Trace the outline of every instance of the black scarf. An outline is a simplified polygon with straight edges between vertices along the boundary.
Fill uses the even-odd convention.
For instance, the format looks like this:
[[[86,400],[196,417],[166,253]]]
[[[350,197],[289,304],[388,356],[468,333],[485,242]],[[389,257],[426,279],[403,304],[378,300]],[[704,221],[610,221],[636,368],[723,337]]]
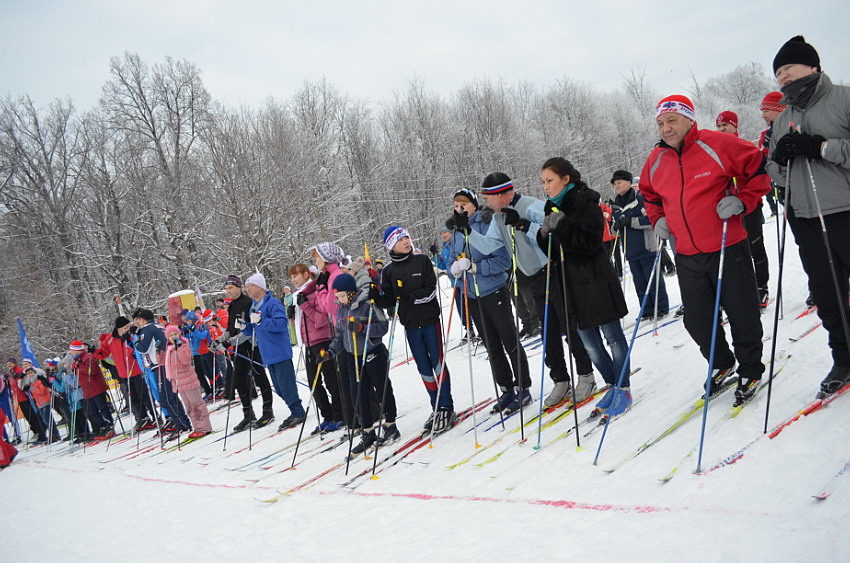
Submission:
[[[390,257],[393,262],[401,262],[406,260],[413,255],[413,251],[406,254],[401,254],[390,251],[389,253]]]
[[[799,109],[805,109],[815,91],[822,73],[815,73],[798,79],[787,84],[781,88],[784,97],[783,101],[790,105],[792,105]]]

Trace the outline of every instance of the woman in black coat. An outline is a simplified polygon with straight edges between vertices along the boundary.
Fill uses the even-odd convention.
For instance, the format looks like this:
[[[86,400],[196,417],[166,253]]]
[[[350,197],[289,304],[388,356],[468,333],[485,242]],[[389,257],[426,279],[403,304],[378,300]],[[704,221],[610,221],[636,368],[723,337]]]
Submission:
[[[628,346],[619,321],[628,311],[618,277],[602,244],[604,219],[599,204],[599,194],[582,182],[580,173],[567,159],[556,157],[546,161],[541,168],[541,178],[546,196],[544,226],[538,233],[538,243],[545,253],[549,247],[549,237],[552,236],[552,270],[561,276],[560,259],[563,250],[565,280],[560,280],[567,291],[570,312],[576,315],[579,335],[594,364],[610,388],[598,405],[595,412],[615,416],[624,413],[632,404],[628,364],[620,388],[615,386],[627,360]],[[611,351],[610,355],[603,343],[603,336]]]

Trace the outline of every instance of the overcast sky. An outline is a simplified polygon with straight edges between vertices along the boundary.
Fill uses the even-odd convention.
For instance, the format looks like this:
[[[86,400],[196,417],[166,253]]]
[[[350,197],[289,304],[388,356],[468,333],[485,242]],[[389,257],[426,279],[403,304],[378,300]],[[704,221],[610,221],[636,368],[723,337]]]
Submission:
[[[484,77],[515,83],[524,79],[544,88],[564,76],[588,82],[597,88],[616,89],[633,67],[645,69],[650,84],[662,94],[686,91],[691,69],[700,80],[730,71],[739,64],[757,60],[769,70],[776,51],[790,37],[801,32],[818,50],[825,71],[836,81],[850,82],[850,40],[847,35],[850,7],[848,0],[763,2],[715,0],[696,4],[599,0],[595,2],[555,1],[380,1],[153,0],[0,0],[0,63],[3,79],[0,95],[30,95],[38,106],[68,95],[81,110],[94,106],[109,75],[109,58],[130,51],[149,63],[160,62],[166,55],[196,63],[213,98],[229,105],[257,106],[270,95],[286,101],[306,80],[326,79],[344,92],[378,101],[404,89],[411,78],[421,78],[429,90],[448,95],[473,78]]]

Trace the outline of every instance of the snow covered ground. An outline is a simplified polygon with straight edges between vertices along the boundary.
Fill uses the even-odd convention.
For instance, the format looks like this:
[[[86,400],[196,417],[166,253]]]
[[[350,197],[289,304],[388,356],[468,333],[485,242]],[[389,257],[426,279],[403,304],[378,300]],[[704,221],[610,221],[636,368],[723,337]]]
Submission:
[[[276,435],[276,423],[253,433],[254,446],[248,451],[248,432],[232,436],[223,452],[224,410],[212,414],[215,434],[177,451],[161,452],[150,433],[142,434],[140,446],[154,449],[138,454],[136,440],[67,452],[66,445],[25,450],[0,476],[6,513],[11,515],[2,552],[4,561],[105,561],[240,560],[250,561],[483,560],[496,561],[584,559],[630,561],[847,561],[850,545],[844,526],[850,514],[850,484],[843,483],[827,501],[811,498],[850,458],[850,396],[841,396],[828,407],[796,422],[774,439],[760,438],[738,462],[704,475],[694,475],[695,456],[686,460],[669,483],[659,482],[699,441],[700,416],[696,416],[661,442],[612,473],[604,471],[671,424],[678,413],[700,395],[707,367],[679,321],[636,340],[632,360],[635,408],[610,426],[596,467],[593,462],[603,431],[584,437],[578,451],[574,435],[552,442],[575,422],[572,414],[544,429],[537,452],[537,423],[525,427],[526,443],[518,444],[519,416],[507,419],[505,432],[485,408],[475,416],[481,449],[476,451],[472,418],[406,457],[397,456],[379,466],[378,480],[369,479],[370,460],[356,459],[346,478],[344,465],[315,478],[343,460],[346,445],[324,452],[340,433],[302,443],[295,470],[282,471],[292,463],[293,448],[271,455],[297,441],[297,429]],[[777,349],[791,355],[772,388],[770,428],[811,402],[831,362],[823,328],[796,342],[789,341],[816,323],[815,315],[794,319],[804,308],[806,282],[790,234],[785,269],[784,319],[779,326]],[[702,467],[710,467],[762,435],[767,394],[762,392],[736,419],[718,423],[732,404],[730,393],[719,398],[710,409]],[[428,413],[426,394],[412,361],[390,371],[399,406],[402,444],[417,433]],[[473,404],[466,350],[455,349],[448,354],[457,411]],[[476,403],[494,395],[489,369],[482,352],[472,358]],[[772,218],[764,227],[775,291],[776,231]],[[540,396],[540,348],[528,350],[536,398]],[[402,331],[398,328],[393,365],[407,358]],[[772,333],[774,309],[770,306],[762,318],[766,337]],[[668,278],[671,304],[679,303],[676,278]],[[634,289],[626,288],[631,309],[639,310]],[[278,422],[287,414],[285,405],[275,397]],[[455,318],[449,346],[456,344],[460,331]],[[537,403],[525,411],[525,420],[537,413]],[[343,488],[342,484],[366,470],[366,475]],[[578,411],[580,420],[592,410],[589,404]],[[379,463],[399,445],[378,454]],[[277,503],[257,502],[283,494]],[[766,341],[763,356],[769,358],[771,341]],[[449,468],[477,453],[469,462]],[[559,414],[543,417],[544,425]]]

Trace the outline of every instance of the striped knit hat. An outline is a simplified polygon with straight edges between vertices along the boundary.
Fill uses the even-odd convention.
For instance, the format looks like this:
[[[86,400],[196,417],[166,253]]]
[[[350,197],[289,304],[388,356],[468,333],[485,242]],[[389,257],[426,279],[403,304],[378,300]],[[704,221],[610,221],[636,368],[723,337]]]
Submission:
[[[514,189],[514,186],[510,177],[502,172],[494,172],[487,175],[483,180],[480,192],[482,194],[489,195],[502,193]]]

